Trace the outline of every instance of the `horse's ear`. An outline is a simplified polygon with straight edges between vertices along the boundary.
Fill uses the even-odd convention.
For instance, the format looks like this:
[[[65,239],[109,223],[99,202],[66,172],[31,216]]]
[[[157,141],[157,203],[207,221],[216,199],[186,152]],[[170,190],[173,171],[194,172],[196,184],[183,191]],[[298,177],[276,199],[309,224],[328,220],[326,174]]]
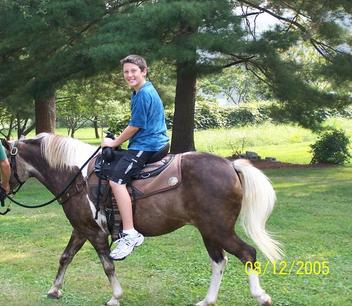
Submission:
[[[1,141],[2,144],[9,152],[11,148],[10,144],[6,139],[2,138]]]

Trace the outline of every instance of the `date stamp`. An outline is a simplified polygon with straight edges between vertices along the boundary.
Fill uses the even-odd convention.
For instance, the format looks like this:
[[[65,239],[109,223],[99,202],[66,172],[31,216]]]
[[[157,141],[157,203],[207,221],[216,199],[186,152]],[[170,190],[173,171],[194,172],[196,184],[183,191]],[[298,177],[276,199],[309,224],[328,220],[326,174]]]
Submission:
[[[328,275],[330,272],[329,261],[314,261],[294,260],[290,262],[283,260],[280,261],[267,261],[263,263],[257,261],[253,263],[248,261],[245,265],[245,273],[248,275],[255,273],[255,274],[260,275],[270,274],[282,276],[295,275],[299,276],[310,275]]]

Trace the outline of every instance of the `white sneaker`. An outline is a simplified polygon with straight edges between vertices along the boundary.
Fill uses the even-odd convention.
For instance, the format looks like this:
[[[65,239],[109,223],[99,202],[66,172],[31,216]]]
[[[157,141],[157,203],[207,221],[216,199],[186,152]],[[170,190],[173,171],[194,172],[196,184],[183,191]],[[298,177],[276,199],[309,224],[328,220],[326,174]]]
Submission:
[[[128,256],[133,251],[134,247],[139,246],[143,243],[144,239],[143,235],[139,233],[136,235],[134,235],[122,233],[120,238],[114,243],[118,244],[116,248],[112,251],[111,250],[110,257],[114,260],[122,260]]]

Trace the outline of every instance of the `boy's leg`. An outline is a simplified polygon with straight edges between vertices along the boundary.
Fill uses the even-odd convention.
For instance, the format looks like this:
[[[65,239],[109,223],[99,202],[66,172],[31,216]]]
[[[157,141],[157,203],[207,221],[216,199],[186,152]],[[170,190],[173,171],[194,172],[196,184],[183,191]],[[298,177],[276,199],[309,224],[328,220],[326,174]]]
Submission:
[[[139,246],[143,243],[144,239],[143,235],[138,232],[134,229],[132,207],[132,202],[125,184],[119,184],[110,180],[110,185],[115,198],[118,205],[119,211],[122,219],[123,225],[123,229],[122,236],[115,243],[118,245],[110,252],[110,257],[115,260],[122,260],[126,257],[133,251],[134,247]]]
[[[133,219],[132,208],[132,204],[130,196],[127,189],[126,184],[119,184],[113,181],[110,181],[110,185],[115,198],[117,203],[118,203],[119,212],[123,221],[123,230],[129,230],[134,228]]]
[[[133,251],[134,247],[142,244],[144,240],[144,236],[134,229],[132,206],[132,202],[126,186],[126,184],[130,182],[132,176],[140,172],[151,152],[143,155],[144,151],[129,151],[119,160],[117,167],[116,176],[110,181],[110,185],[115,198],[118,205],[123,225],[123,230],[122,237],[116,241],[117,246],[110,254],[111,259],[121,260],[128,256]]]

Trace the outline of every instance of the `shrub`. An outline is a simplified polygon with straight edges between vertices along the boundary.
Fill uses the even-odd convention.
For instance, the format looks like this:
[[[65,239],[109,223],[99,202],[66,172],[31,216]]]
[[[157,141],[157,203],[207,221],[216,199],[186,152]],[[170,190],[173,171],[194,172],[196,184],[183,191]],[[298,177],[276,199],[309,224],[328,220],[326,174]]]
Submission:
[[[172,109],[165,109],[165,118],[167,129],[172,129],[173,125],[174,110]]]
[[[351,154],[349,152],[349,147],[350,141],[348,137],[343,130],[333,128],[329,128],[322,133],[321,133],[316,143],[311,145],[313,156],[311,163],[321,163],[342,164],[346,163],[351,158]]]
[[[253,124],[257,124],[270,119],[267,107],[268,105],[255,103],[256,104],[246,104],[243,106],[238,107],[238,106],[229,107],[219,106],[218,104],[203,102],[205,101],[198,101],[196,105],[195,114],[195,129],[206,129],[226,127],[239,127],[248,125]]]
[[[243,126],[256,123],[256,117],[251,111],[251,110],[243,108],[232,108],[225,112],[226,124],[226,126],[229,127],[239,126]]]
[[[120,114],[115,114],[110,116],[108,119],[108,129],[109,131],[115,133],[113,134],[118,134],[122,132],[126,127],[127,126],[130,119],[130,118],[129,114],[119,113]]]
[[[222,116],[221,111],[218,105],[216,105],[205,103],[198,103],[196,104],[195,115],[195,128],[198,129],[204,129],[219,128],[224,126],[224,120]]]

